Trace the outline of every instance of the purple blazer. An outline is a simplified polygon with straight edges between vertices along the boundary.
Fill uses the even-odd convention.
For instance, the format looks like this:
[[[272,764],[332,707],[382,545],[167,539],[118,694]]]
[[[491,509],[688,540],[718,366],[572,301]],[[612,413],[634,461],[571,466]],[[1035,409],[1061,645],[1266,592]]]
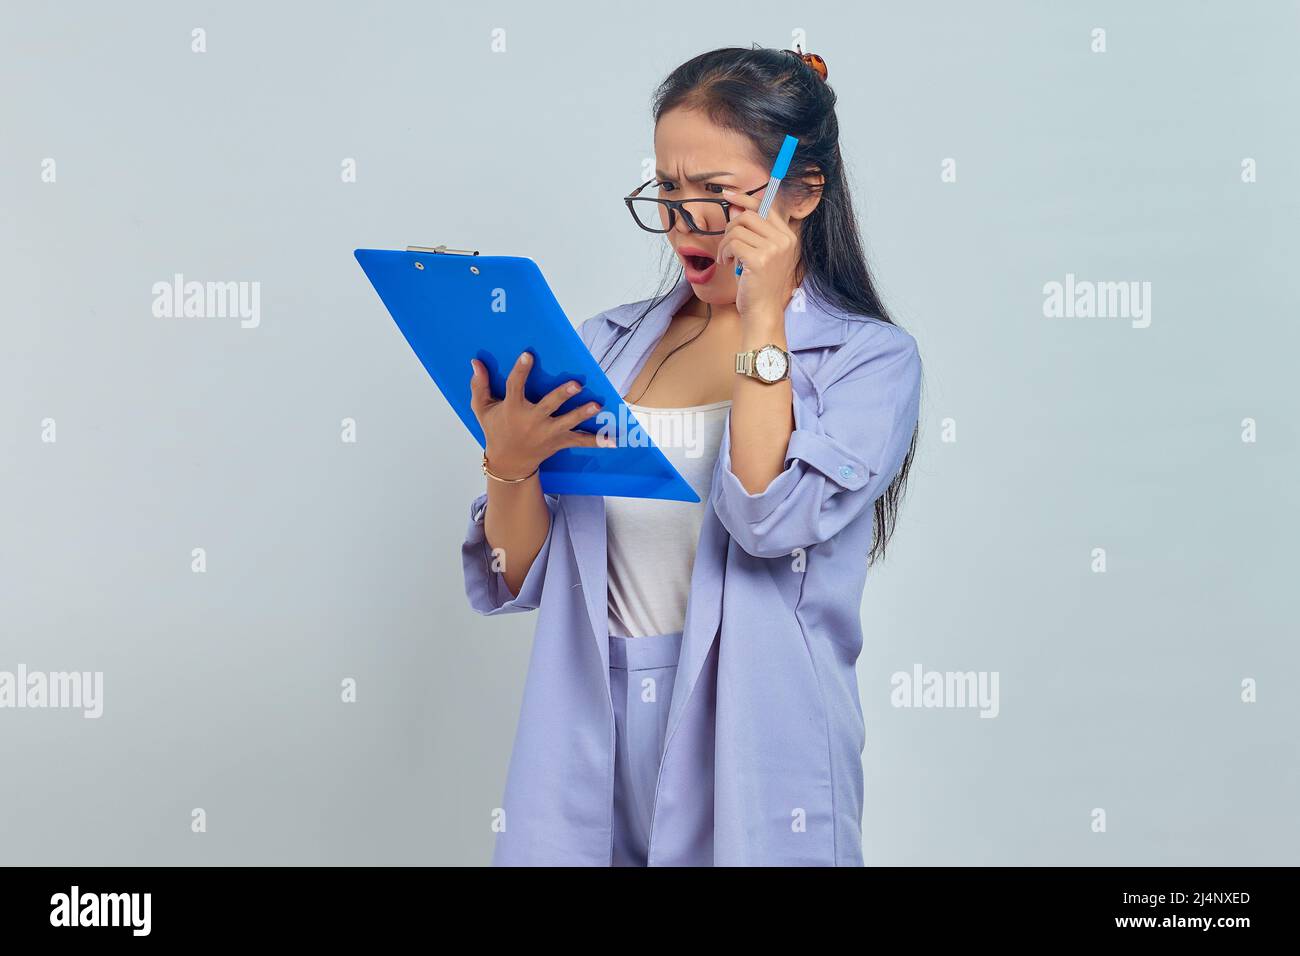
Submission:
[[[873,528],[873,504],[898,472],[918,421],[921,363],[913,336],[879,319],[844,316],[802,287],[785,312],[795,421],[782,472],[759,494],[749,494],[731,470],[729,419],[720,448],[694,566],[649,843],[650,865],[862,865],[864,727],[854,666],[862,646],[861,605]],[[545,495],[552,521],[546,541],[515,596],[492,566],[484,531],[485,493],[473,501],[462,551],[466,591],[472,608],[483,614],[540,611],[503,801],[504,818],[493,856],[494,865],[611,865],[615,729],[609,683],[605,504],[601,496]],[[606,374],[622,394],[692,291],[685,279],[634,329],[629,328],[647,302],[625,304],[591,318],[580,326],[581,337],[598,357],[621,336],[633,336]]]

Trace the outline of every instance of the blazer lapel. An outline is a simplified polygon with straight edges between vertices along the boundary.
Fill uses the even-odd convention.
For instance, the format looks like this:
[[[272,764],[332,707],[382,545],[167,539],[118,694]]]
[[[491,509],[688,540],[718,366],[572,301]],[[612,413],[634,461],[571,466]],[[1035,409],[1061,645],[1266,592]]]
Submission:
[[[664,739],[669,742],[682,718],[720,629],[730,538],[715,515],[710,515],[703,527],[694,564],[681,652]],[[791,353],[841,345],[848,336],[848,319],[837,313],[805,284],[793,296],[784,314],[787,343]],[[815,384],[799,358],[794,357],[791,364],[800,374],[791,380],[792,389],[803,399],[820,401]],[[714,464],[714,489],[718,482],[721,460]],[[728,410],[724,427],[730,430],[731,414]]]
[[[607,532],[604,498],[599,496],[560,495],[559,500],[564,512],[593,634],[596,640],[604,674],[608,680],[608,615]],[[632,336],[624,346],[615,337],[613,350],[618,356],[605,374],[620,396],[624,394],[666,330],[672,318],[691,293],[691,286],[683,278],[637,325],[630,325],[640,313],[635,305],[620,307],[605,315],[616,336]],[[606,351],[611,341],[595,339],[592,352],[599,355]]]

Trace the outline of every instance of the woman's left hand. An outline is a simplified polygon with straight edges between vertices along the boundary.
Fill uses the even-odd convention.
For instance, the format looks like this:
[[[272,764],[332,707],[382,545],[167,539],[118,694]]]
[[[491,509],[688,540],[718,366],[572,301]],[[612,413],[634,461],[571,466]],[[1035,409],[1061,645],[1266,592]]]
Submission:
[[[733,205],[719,250],[719,267],[734,270],[737,262],[743,265],[742,275],[737,278],[737,309],[743,319],[778,319],[783,316],[795,288],[795,276],[800,250],[799,236],[774,205],[765,221],[756,212],[761,202],[761,195],[749,196],[737,190],[723,189],[721,196]]]

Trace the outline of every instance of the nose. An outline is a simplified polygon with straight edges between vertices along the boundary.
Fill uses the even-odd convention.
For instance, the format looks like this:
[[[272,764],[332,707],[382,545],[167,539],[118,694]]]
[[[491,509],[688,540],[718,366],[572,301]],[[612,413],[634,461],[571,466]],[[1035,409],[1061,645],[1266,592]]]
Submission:
[[[686,217],[681,210],[676,210],[673,231],[680,237],[690,236],[692,232],[686,220]]]

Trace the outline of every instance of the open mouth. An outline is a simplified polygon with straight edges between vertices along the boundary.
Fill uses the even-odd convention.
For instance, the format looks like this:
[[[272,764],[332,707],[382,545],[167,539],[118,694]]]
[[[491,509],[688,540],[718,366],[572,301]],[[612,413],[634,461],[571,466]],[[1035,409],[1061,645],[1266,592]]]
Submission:
[[[685,257],[687,263],[697,272],[703,272],[713,264],[715,260],[710,257],[699,255],[689,255]]]

